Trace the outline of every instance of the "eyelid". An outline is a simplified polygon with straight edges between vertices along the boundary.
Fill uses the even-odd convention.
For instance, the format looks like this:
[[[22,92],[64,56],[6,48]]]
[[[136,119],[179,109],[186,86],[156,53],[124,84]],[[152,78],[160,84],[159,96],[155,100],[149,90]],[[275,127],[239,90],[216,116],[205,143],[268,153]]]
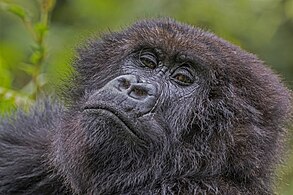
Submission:
[[[190,66],[188,66],[182,65],[184,66],[180,66],[176,68],[176,69],[172,71],[172,74],[179,73],[187,73],[188,75],[189,76],[193,78],[195,74],[195,71],[190,64]]]
[[[141,53],[139,56],[140,59],[142,57],[147,58],[153,60],[157,62],[157,58],[156,55],[151,52],[144,52],[145,53]]]
[[[140,49],[139,56],[140,57],[144,55],[150,56],[156,59],[157,59],[157,55],[152,51],[151,51],[148,49],[142,49],[141,51]]]
[[[174,71],[173,70],[171,76],[174,81],[179,84],[181,85],[188,86],[192,84],[195,80],[195,74],[192,68],[187,66],[179,66],[181,67],[177,67]],[[191,81],[190,83],[186,83],[179,81],[176,79],[175,78],[175,77],[180,74],[181,74],[189,78]]]
[[[174,71],[173,75],[182,74],[187,76],[191,78],[192,81],[194,77],[194,76],[190,71],[184,68],[181,68],[181,69]]]
[[[152,64],[153,62],[153,66],[149,68],[156,68],[158,65],[159,61],[156,54],[154,52],[150,51],[147,49],[143,49],[139,51],[138,55],[138,59],[142,65],[150,67],[144,63],[143,60],[149,60]]]
[[[193,63],[189,61],[185,61],[187,62],[182,62],[180,65],[181,68],[185,68],[192,73],[194,73],[195,69],[194,71],[194,63]]]

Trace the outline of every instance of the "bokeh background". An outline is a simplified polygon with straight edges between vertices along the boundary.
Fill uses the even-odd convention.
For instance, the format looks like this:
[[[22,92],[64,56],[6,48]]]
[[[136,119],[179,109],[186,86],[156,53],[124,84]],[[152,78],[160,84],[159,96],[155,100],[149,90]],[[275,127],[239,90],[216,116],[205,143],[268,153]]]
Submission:
[[[0,0],[0,115],[4,115],[14,110],[18,107],[28,108],[40,94],[49,93],[55,93],[56,86],[60,85],[66,76],[65,72],[70,71],[70,63],[75,53],[75,48],[88,38],[99,35],[105,32],[120,30],[139,19],[158,17],[171,17],[183,22],[198,26],[204,29],[209,30],[251,52],[256,54],[278,73],[282,76],[286,84],[292,89],[293,85],[293,0],[122,0],[44,0]],[[284,195],[293,195],[293,157],[292,150],[287,151],[284,165],[278,169],[278,177],[276,181],[276,193]],[[288,138],[288,150],[293,147],[292,125]]]

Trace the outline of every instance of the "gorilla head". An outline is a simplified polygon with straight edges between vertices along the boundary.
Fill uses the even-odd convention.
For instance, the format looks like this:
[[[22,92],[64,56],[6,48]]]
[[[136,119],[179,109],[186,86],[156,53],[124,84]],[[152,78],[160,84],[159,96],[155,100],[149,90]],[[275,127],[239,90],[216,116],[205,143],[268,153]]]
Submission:
[[[280,79],[255,56],[207,32],[169,19],[157,19],[138,22],[124,31],[108,34],[97,40],[92,40],[82,49],[74,62],[74,72],[64,91],[68,104],[67,108],[59,112],[47,136],[49,141],[48,147],[44,149],[50,174],[59,178],[57,183],[61,186],[65,185],[68,192],[79,194],[231,194],[271,194],[273,170],[278,160],[283,138],[284,126],[290,115],[290,93],[281,83]]]
[[[149,194],[153,193],[172,194],[190,194],[194,193],[221,194],[262,194],[270,193],[270,183],[273,166],[280,147],[283,124],[289,113],[289,93],[280,82],[279,78],[253,55],[248,53],[210,33],[170,20],[163,19],[138,22],[124,31],[106,35],[100,40],[91,41],[80,53],[74,64],[76,72],[67,91],[72,106],[69,110],[55,138],[53,157],[55,163],[70,186],[76,193],[127,194]]]

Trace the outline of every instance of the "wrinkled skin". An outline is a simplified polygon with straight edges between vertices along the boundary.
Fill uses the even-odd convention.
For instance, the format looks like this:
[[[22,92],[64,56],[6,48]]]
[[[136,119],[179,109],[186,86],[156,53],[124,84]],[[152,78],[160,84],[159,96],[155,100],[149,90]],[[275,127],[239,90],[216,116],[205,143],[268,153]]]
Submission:
[[[64,106],[57,100],[41,100],[29,114],[18,112],[15,117],[4,119],[0,123],[0,188],[0,194],[190,194],[273,194],[272,180],[275,166],[279,161],[283,142],[284,128],[289,119],[291,110],[289,90],[282,84],[279,78],[256,57],[221,39],[212,34],[187,25],[178,23],[170,19],[157,19],[139,22],[124,31],[106,35],[97,40],[92,40],[82,49],[73,64],[74,71],[63,90]]]

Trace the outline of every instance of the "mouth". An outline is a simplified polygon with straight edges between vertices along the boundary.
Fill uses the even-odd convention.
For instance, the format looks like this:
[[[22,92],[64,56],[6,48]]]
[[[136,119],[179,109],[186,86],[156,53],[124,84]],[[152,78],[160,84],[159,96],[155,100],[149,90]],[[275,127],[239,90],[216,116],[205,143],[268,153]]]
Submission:
[[[144,140],[140,137],[135,129],[136,129],[133,124],[133,119],[129,118],[123,111],[117,109],[112,106],[108,105],[90,105],[84,107],[83,112],[93,114],[97,114],[108,117],[109,118],[114,121],[114,123],[118,124],[125,130],[133,137],[142,141]]]

